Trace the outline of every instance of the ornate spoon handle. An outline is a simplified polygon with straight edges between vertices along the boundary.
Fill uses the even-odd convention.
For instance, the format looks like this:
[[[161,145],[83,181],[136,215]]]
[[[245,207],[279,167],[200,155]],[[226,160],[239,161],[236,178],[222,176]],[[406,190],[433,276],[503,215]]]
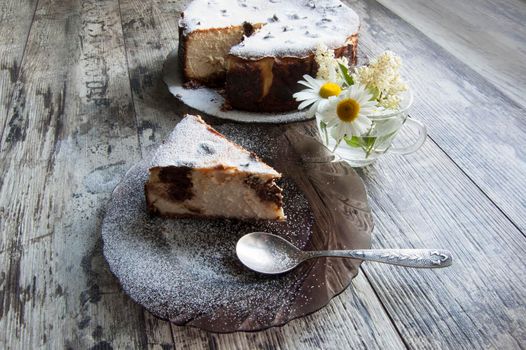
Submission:
[[[309,259],[319,257],[343,257],[360,259],[366,261],[371,261],[409,267],[420,268],[440,268],[452,265],[452,256],[450,252],[446,250],[436,249],[370,249],[368,250],[345,250],[323,251],[310,251],[304,252],[304,258]]]

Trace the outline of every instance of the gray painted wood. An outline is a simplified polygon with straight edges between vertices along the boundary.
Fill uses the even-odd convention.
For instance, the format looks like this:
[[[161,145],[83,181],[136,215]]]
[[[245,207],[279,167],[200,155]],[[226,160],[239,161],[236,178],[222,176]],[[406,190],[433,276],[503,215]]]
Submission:
[[[465,15],[469,24],[420,19],[443,12],[447,5],[414,6],[409,13],[407,5],[381,0],[426,36],[373,1],[351,2],[363,18],[361,43],[366,52],[376,53],[387,47],[399,52],[406,62],[406,72],[417,89],[414,115],[429,124],[431,138],[419,153],[404,158],[390,155],[361,173],[368,186],[377,226],[374,245],[378,247],[444,247],[455,252],[456,262],[451,269],[436,271],[411,270],[371,264],[365,265],[351,287],[321,311],[282,327],[257,333],[220,335],[171,325],[150,315],[123,294],[102,257],[99,227],[110,192],[126,170],[171,130],[183,112],[191,111],[171,98],[160,79],[161,64],[171,48],[176,46],[178,14],[187,1],[63,1],[41,0],[30,2],[2,2],[0,30],[21,34],[0,37],[0,112],[0,241],[0,343],[5,348],[142,348],[159,349],[182,348],[385,348],[524,348],[526,343],[524,262],[518,257],[525,251],[524,182],[524,99],[513,95],[505,83],[521,77],[492,67],[495,77],[488,78],[482,68],[493,58],[491,48],[459,54],[454,37],[476,23],[477,11],[496,6],[482,0],[480,9]],[[525,8],[513,0],[506,0],[495,14],[495,23],[503,23],[505,38]],[[508,51],[516,37],[505,39],[500,48]],[[444,30],[449,26],[456,28],[453,34]],[[458,13],[471,9],[462,4]],[[484,127],[493,121],[495,129]]]
[[[6,120],[7,111],[12,100],[12,96],[15,84],[18,78],[21,63],[33,17],[36,7],[37,0],[27,1],[4,1],[0,3],[0,71],[0,124],[2,127]]]
[[[379,303],[374,291],[365,277],[361,273],[352,281],[352,286],[335,299],[326,307],[318,312],[298,320],[292,321],[284,327],[251,334],[241,334],[211,335],[212,343],[220,349],[245,349],[255,347],[265,349],[353,349],[405,349],[404,343],[396,331]]]
[[[115,348],[133,347],[140,348],[146,341],[143,311],[122,294],[102,257],[99,228],[104,206],[114,186],[126,170],[138,159],[137,131],[134,120],[130,118],[131,96],[116,1],[40,1],[32,26],[15,91],[16,98],[8,112],[8,121],[3,133],[1,152],[1,256],[0,279],[2,284],[0,322],[0,343],[6,349],[65,348],[108,348],[109,343]]]
[[[522,107],[526,107],[525,95],[526,97],[526,67],[524,63],[526,59],[526,28],[524,24],[526,17],[526,8],[523,1],[517,0],[491,1],[492,0],[462,1],[446,0],[441,1],[397,0],[377,0],[383,5],[391,10],[462,61],[467,63],[487,80],[492,83]]]
[[[389,323],[383,310],[378,308],[378,301],[368,282],[361,273],[353,280],[352,287],[333,300],[327,307],[316,313],[301,319],[292,321],[284,327],[271,329],[254,333],[210,334],[191,328],[175,327],[174,338],[177,347],[197,349],[246,349],[250,348],[271,349],[343,349],[347,348],[360,349],[405,349],[405,345]]]
[[[361,40],[363,49],[370,54],[376,54],[388,48],[399,54],[404,60],[404,74],[409,81],[415,93],[415,102],[411,112],[413,116],[428,124],[430,136],[466,174],[522,231],[526,232],[526,164],[526,134],[525,109],[513,102],[472,69],[469,62],[463,62],[455,58],[414,28],[373,0],[366,1],[348,1],[362,18]]]
[[[453,166],[446,166],[451,160],[432,142],[427,142],[422,151],[407,157],[387,156],[373,168],[363,171],[362,175],[368,187],[376,223],[374,246],[387,248],[400,246],[417,248],[432,247],[450,249],[454,255],[453,267],[443,270],[427,271],[395,268],[378,264],[363,264],[363,269],[409,347],[414,348],[454,349],[493,348],[515,349],[525,345],[526,339],[526,319],[520,315],[526,314],[526,283],[523,276],[526,264],[522,256],[526,248],[526,240],[521,232],[488,199],[475,184],[469,183],[460,169]]]

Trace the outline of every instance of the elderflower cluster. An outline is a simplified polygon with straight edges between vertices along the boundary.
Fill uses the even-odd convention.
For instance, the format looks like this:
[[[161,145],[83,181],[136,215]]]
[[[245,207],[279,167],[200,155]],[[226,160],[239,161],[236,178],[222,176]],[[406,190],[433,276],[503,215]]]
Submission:
[[[399,56],[390,51],[386,51],[372,60],[368,66],[358,67],[353,75],[354,81],[363,84],[376,93],[379,106],[389,109],[394,109],[398,108],[401,101],[400,94],[408,89],[407,84],[402,79],[399,72],[401,64],[401,60]]]
[[[318,65],[318,69],[317,73],[316,78],[328,81],[340,83],[342,79],[339,68],[339,64],[344,64],[342,65],[348,66],[348,62],[347,58],[343,57],[339,58],[335,58],[334,51],[327,48],[327,46],[320,44],[317,48],[315,52],[315,60]]]

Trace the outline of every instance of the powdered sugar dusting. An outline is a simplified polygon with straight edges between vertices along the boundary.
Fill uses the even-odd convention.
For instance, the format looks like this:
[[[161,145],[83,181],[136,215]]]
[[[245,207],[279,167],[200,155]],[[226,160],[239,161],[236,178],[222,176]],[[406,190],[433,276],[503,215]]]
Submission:
[[[246,233],[260,231],[278,234],[300,248],[323,242],[319,249],[364,248],[369,246],[371,225],[357,225],[353,223],[370,222],[369,214],[363,215],[364,209],[352,209],[352,202],[366,203],[365,191],[357,175],[348,169],[341,173],[353,189],[358,188],[360,195],[350,202],[344,189],[331,188],[333,181],[322,181],[328,193],[338,190],[338,198],[334,203],[346,203],[344,208],[336,204],[315,219],[305,194],[287,174],[295,174],[302,168],[289,160],[285,144],[279,137],[284,131],[277,127],[266,127],[243,124],[225,124],[216,128],[225,136],[249,150],[254,151],[264,160],[285,174],[278,184],[283,187],[285,213],[288,217],[286,222],[261,221],[247,222],[237,220],[165,219],[151,216],[147,213],[143,188],[148,176],[149,161],[143,161],[128,172],[123,181],[115,190],[102,225],[102,235],[104,243],[104,254],[112,271],[119,280],[125,292],[155,315],[181,325],[188,324],[213,331],[228,332],[242,330],[257,330],[285,323],[289,320],[317,310],[327,303],[331,297],[343,290],[357,272],[358,264],[353,261],[319,259],[306,262],[297,269],[280,276],[266,276],[254,273],[242,266],[235,254],[236,241]],[[328,167],[314,167],[306,176],[331,177],[335,167],[329,163]],[[322,230],[318,226],[320,221],[325,224]],[[314,191],[307,191],[311,197]]]
[[[266,164],[258,160],[256,156],[232,143],[221,135],[219,135],[205,123],[199,116],[187,115],[175,128],[155,154],[150,164],[152,166],[186,166],[194,168],[209,168],[221,165],[228,167],[234,167],[241,171],[262,174],[268,174],[276,177],[280,174]]]
[[[286,56],[303,57],[313,52],[320,43],[334,49],[345,45],[347,38],[359,31],[359,19],[357,14],[351,9],[338,0],[286,0],[194,0],[184,12],[184,17],[180,23],[187,33],[196,30],[227,27],[235,25],[240,25],[244,22],[265,24],[259,31],[231,49],[231,53],[238,56],[249,58],[258,58],[262,56]]]
[[[125,291],[135,300],[156,315],[182,324],[187,319],[205,316],[212,319],[225,311],[234,322],[259,314],[262,323],[269,316],[268,310],[278,310],[291,301],[286,296],[297,282],[301,270],[276,278],[266,278],[251,272],[244,268],[235,256],[235,243],[244,234],[256,231],[272,232],[284,236],[298,246],[303,247],[312,231],[313,218],[307,201],[294,183],[286,179],[282,181],[285,197],[284,207],[289,218],[288,222],[245,222],[234,220],[206,220],[190,219],[170,220],[149,216],[145,209],[145,202],[142,189],[147,177],[147,163],[142,163],[131,170],[121,185],[117,188],[103,225],[104,251],[112,271],[119,279]]]

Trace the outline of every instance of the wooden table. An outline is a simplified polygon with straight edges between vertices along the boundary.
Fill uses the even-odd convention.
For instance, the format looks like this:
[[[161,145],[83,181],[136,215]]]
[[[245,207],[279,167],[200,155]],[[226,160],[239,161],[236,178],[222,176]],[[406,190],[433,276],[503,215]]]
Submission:
[[[361,42],[370,55],[390,48],[403,57],[405,70],[417,97],[411,114],[428,125],[430,138],[419,152],[406,157],[391,155],[360,172],[368,188],[376,225],[373,247],[442,247],[455,252],[455,266],[444,270],[423,271],[365,263],[351,287],[321,311],[280,328],[257,333],[215,334],[171,325],[152,316],[123,294],[101,255],[100,225],[110,193],[128,168],[140,159],[144,149],[164,138],[188,108],[180,105],[167,91],[159,76],[163,60],[177,43],[177,20],[187,1],[105,0],[101,1],[3,0],[0,4],[0,348],[47,349],[200,348],[243,349],[446,348],[526,348],[526,101],[525,2],[518,0],[439,1],[412,0],[348,1],[362,18]]]

